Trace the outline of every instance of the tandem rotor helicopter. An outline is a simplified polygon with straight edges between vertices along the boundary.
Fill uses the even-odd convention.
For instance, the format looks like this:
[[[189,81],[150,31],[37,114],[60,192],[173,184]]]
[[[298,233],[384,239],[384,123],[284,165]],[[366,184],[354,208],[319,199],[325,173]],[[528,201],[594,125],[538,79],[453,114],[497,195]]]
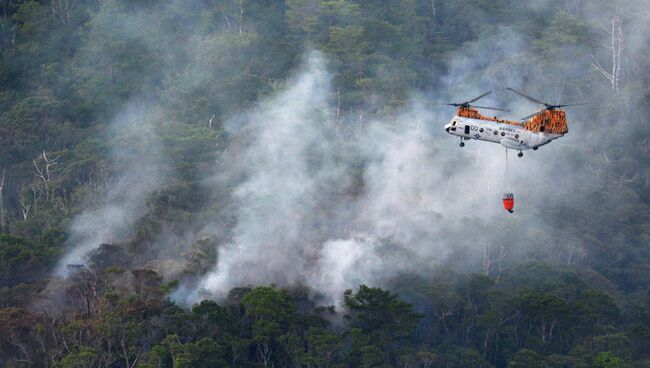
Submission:
[[[500,108],[473,105],[471,104],[493,93],[489,91],[468,101],[460,103],[448,103],[444,105],[454,106],[458,108],[456,114],[449,123],[444,126],[446,133],[460,137],[460,147],[464,147],[466,140],[473,139],[502,144],[506,149],[506,173],[508,172],[507,163],[507,149],[518,150],[518,158],[523,156],[523,150],[531,149],[535,150],[565,135],[568,131],[566,115],[561,108],[583,104],[585,103],[563,104],[551,104],[543,102],[511,88],[507,87],[506,89],[532,102],[542,105],[542,109],[524,118],[520,121],[513,121],[483,115],[476,109],[484,109],[508,112]],[[514,194],[510,192],[503,195],[503,206],[506,211],[513,214],[514,204]]]
[[[566,104],[549,104],[538,100],[514,89],[507,87],[506,89],[532,102],[545,106],[542,109],[524,118],[520,121],[512,121],[483,115],[476,109],[484,109],[508,112],[509,110],[499,108],[473,105],[471,104],[493,93],[490,91],[468,101],[460,103],[447,103],[446,105],[458,107],[456,114],[444,128],[447,133],[460,137],[460,147],[464,147],[464,140],[474,139],[497,143],[507,148],[519,151],[518,158],[523,156],[522,151],[530,149],[536,150],[540,147],[547,144],[556,139],[561,137],[568,132],[565,112],[561,108],[583,104],[584,103]]]

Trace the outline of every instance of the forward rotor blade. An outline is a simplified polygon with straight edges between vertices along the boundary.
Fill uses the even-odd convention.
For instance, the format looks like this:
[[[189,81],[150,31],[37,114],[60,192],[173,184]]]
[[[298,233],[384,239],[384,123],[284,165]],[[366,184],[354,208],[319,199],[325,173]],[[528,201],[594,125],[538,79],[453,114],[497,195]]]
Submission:
[[[539,115],[545,111],[547,110],[545,109],[543,109],[535,113],[525,117],[520,120],[527,120],[535,116]]]
[[[509,87],[506,87],[506,89],[519,95],[533,102],[546,106],[547,104],[538,100],[523,93],[513,89]]]
[[[488,91],[477,97],[473,99],[466,102],[465,103],[469,104],[473,102],[477,101],[482,98],[492,93],[492,91]]]
[[[482,106],[471,105],[471,107],[473,107],[477,108],[493,110],[506,112],[510,112],[510,110],[499,108],[490,107]]]

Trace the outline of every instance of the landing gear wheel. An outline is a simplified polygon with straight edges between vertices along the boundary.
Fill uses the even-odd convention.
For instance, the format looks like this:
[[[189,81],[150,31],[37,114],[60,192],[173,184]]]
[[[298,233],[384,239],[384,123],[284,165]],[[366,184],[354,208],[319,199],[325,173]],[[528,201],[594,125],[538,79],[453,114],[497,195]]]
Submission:
[[[465,143],[464,142],[460,142],[460,147],[464,147],[465,145]]]
[[[533,149],[534,151],[538,150],[538,147],[534,147]]]
[[[523,155],[522,151],[521,153],[520,151],[517,155],[518,157],[522,157]]]

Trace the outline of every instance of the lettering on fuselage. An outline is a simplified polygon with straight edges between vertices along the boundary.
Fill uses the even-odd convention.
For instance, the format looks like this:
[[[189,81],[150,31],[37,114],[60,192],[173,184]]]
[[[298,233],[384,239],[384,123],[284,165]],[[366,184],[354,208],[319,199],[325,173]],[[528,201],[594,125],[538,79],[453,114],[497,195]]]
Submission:
[[[493,130],[489,128],[485,128],[477,125],[470,125],[468,124],[470,128],[470,131],[473,131],[481,133],[486,132],[484,131],[490,132]],[[476,133],[474,134],[470,134],[472,135],[476,138],[478,139],[480,136],[480,134]]]
[[[465,123],[463,135],[470,138],[480,140],[487,140],[497,142],[504,138],[508,138],[516,140],[522,143],[521,136],[522,129],[505,125],[499,125],[490,127],[478,124]]]

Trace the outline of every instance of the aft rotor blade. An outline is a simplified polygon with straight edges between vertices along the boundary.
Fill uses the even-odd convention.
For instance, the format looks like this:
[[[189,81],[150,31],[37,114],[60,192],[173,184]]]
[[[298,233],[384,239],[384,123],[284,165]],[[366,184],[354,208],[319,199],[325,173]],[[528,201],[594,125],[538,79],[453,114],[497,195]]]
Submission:
[[[494,110],[506,112],[510,112],[510,110],[499,108],[489,107],[481,106],[471,105],[471,107],[479,108],[484,109]]]
[[[523,93],[513,89],[509,87],[506,87],[506,89],[519,95],[533,102],[546,106],[546,103],[540,101],[534,98]]]
[[[588,104],[588,102],[587,102],[581,102],[581,103],[563,104],[561,104],[554,107],[559,108],[574,106],[583,105]]]
[[[546,111],[546,109],[542,109],[544,110],[541,110],[537,112],[526,117],[522,118],[522,120],[527,120],[535,116],[539,115],[545,111]]]
[[[492,93],[492,91],[488,91],[477,97],[473,99],[466,102],[468,104],[469,104],[478,100]]]

